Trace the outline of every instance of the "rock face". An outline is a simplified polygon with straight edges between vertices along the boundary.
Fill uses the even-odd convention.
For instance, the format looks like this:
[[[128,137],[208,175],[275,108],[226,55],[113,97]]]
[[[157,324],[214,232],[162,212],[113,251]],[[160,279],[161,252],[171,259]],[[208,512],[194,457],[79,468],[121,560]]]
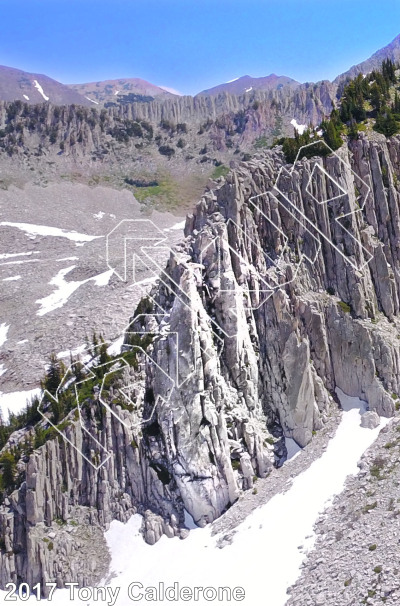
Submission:
[[[20,470],[25,480],[0,509],[0,525],[5,547],[1,556],[1,583],[23,579],[59,581],[57,561],[42,555],[37,565],[37,538],[50,530],[56,534],[52,553],[65,548],[67,538],[60,535],[56,520],[105,529],[112,519],[127,520],[135,511],[144,514],[143,535],[152,544],[163,535],[185,537],[185,509],[200,527],[218,518],[253,482],[253,476],[266,477],[274,461],[274,441],[283,434],[304,447],[329,418],[335,387],[368,403],[369,410],[388,417],[394,411],[394,395],[399,393],[400,342],[398,336],[400,271],[399,256],[400,216],[396,173],[400,163],[400,139],[377,143],[361,138],[326,158],[304,159],[283,171],[283,153],[277,148],[239,167],[207,191],[186,223],[186,239],[173,253],[149,299],[135,312],[123,348],[140,351],[136,363],[124,372],[107,395],[111,408],[104,408],[94,393],[86,405],[86,428],[111,456],[97,471],[89,461],[99,463],[94,444],[71,412],[65,431],[70,445],[60,438],[48,442],[32,454]],[[100,564],[93,570],[81,566],[84,580],[96,580]],[[118,388],[124,388],[134,405],[126,407],[118,399]],[[73,580],[75,569],[63,562],[63,581]],[[152,336],[146,347],[138,339],[138,333]],[[71,531],[69,540],[71,553],[79,542]]]
[[[379,417],[375,411],[368,411],[361,415],[361,427],[372,429],[378,427],[380,422],[380,418]]]

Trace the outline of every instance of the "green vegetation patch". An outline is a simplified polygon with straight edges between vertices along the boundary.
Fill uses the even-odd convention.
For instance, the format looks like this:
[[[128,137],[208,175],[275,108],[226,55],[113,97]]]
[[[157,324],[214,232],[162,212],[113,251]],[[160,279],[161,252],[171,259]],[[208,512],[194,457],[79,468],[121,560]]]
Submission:
[[[213,179],[217,179],[221,177],[221,176],[225,177],[229,172],[230,169],[226,166],[222,164],[222,165],[216,167],[212,173],[211,178]]]
[[[166,208],[170,209],[175,208],[179,205],[180,200],[179,199],[178,184],[168,175],[164,175],[153,180],[153,183],[157,182],[157,186],[156,184],[145,186],[131,186],[135,197],[140,203],[155,207]]]
[[[342,301],[340,301],[339,300],[338,305],[345,313],[349,313],[351,312],[351,308],[350,305]]]

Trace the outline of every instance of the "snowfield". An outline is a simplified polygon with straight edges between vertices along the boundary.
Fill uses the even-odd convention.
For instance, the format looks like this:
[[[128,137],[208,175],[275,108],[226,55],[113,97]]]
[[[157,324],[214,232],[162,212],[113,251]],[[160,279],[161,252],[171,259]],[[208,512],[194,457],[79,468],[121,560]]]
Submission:
[[[48,102],[49,98],[44,92],[42,86],[37,82],[39,81],[35,80],[33,82],[35,87],[41,95],[46,102],[47,100]]]
[[[295,129],[299,134],[303,134],[307,127],[307,125],[298,124],[296,119],[292,119],[290,123],[291,124],[292,124]]]
[[[163,232],[164,231],[166,232],[178,230],[183,230],[185,226],[185,219],[184,221],[177,223],[172,226],[168,228],[164,228]]]
[[[107,349],[108,354],[112,356],[115,356],[120,354],[121,352],[121,348],[123,344],[124,340],[124,335],[122,335],[112,343],[111,343]]]
[[[85,97],[85,98],[93,103],[98,105],[100,103],[98,102],[97,101],[90,98],[86,96]]]
[[[3,324],[0,324],[0,347],[4,344],[7,339],[7,334],[10,326],[5,323],[1,323]]]
[[[295,478],[287,491],[276,495],[252,513],[235,529],[232,543],[221,549],[216,546],[219,535],[211,536],[212,527],[196,528],[187,512],[186,519],[193,529],[185,540],[162,538],[153,546],[146,545],[140,534],[141,515],[134,515],[125,525],[114,520],[105,535],[112,557],[110,575],[100,585],[108,585],[115,591],[120,588],[115,606],[127,606],[133,604],[128,595],[128,587],[133,582],[141,583],[145,587],[156,587],[163,581],[166,587],[178,582],[180,587],[242,587],[245,591],[245,598],[241,603],[251,606],[266,604],[270,606],[284,606],[288,598],[286,591],[300,575],[300,566],[308,551],[312,549],[315,541],[314,525],[318,517],[331,502],[334,496],[342,492],[347,475],[358,473],[357,463],[363,453],[375,440],[381,428],[388,423],[390,419],[382,419],[379,427],[372,430],[360,427],[360,416],[365,410],[365,403],[356,398],[351,398],[337,390],[343,409],[341,423],[322,456],[311,464],[309,468]],[[72,603],[69,598],[69,590],[55,591],[52,602],[56,606],[65,606]],[[76,595],[73,604],[87,605],[91,600],[81,601]],[[210,602],[201,596],[196,604],[204,606]],[[188,603],[184,600],[174,600],[175,604]],[[161,604],[165,602],[154,600],[152,604]],[[251,558],[251,565],[246,564],[246,558]]]
[[[2,282],[15,282],[15,280],[20,280],[21,278],[21,276],[11,276],[8,278],[4,278],[3,277]]]
[[[26,406],[28,400],[29,402],[35,396],[41,393],[41,388],[36,388],[31,390],[14,392],[10,393],[4,393],[0,392],[0,412],[2,417],[5,422],[7,422],[9,415],[10,411],[15,414],[20,413]]]
[[[58,353],[57,355],[57,359],[68,358],[72,355],[73,356],[78,356],[83,353],[86,349],[86,345],[82,343],[82,345],[76,347],[70,350],[66,350]]]
[[[21,275],[15,275],[17,276],[12,276],[7,278],[3,278],[2,281],[16,281],[20,279],[21,279]]]
[[[330,442],[324,454],[304,472],[294,479],[291,487],[286,493],[277,495],[264,505],[255,510],[236,530],[232,544],[220,549],[216,546],[217,536],[211,537],[211,527],[193,530],[186,540],[162,538],[155,546],[147,546],[139,535],[140,515],[133,516],[126,526],[114,520],[106,536],[112,555],[111,571],[118,575],[110,582],[113,587],[120,586],[125,589],[117,602],[118,606],[126,606],[131,603],[126,594],[126,588],[134,579],[146,586],[154,585],[163,580],[170,585],[177,580],[181,586],[244,587],[247,597],[241,603],[251,605],[267,603],[273,606],[284,606],[287,599],[286,589],[299,577],[301,563],[307,551],[313,548],[315,540],[313,526],[320,513],[330,504],[334,496],[342,491],[347,475],[358,473],[357,461],[376,438],[381,428],[388,423],[389,419],[382,419],[379,427],[373,430],[360,428],[360,416],[365,410],[365,404],[356,398],[350,398],[338,390],[338,395],[344,409],[342,420],[334,437]],[[258,558],[252,558],[251,566],[237,566],[243,559],[243,554],[263,554]],[[207,604],[207,600],[199,600],[199,604]],[[297,548],[303,544],[304,552]]]
[[[36,236],[46,236],[63,237],[79,243],[89,242],[104,236],[91,236],[86,234],[82,234],[75,231],[68,231],[60,228],[47,226],[24,223],[8,222],[0,222],[0,226],[14,227],[24,231],[27,235]]]
[[[0,260],[5,259],[12,258],[20,256],[29,256],[33,254],[40,254],[39,250],[34,252],[30,251],[29,252],[13,253],[6,253],[0,254]]]
[[[67,302],[70,296],[81,286],[92,280],[96,286],[106,286],[109,282],[114,270],[108,270],[100,274],[84,280],[67,282],[64,277],[77,266],[74,265],[60,270],[55,277],[48,283],[58,287],[51,294],[46,297],[37,300],[36,303],[41,306],[37,313],[38,316],[42,316],[56,309],[63,307]]]

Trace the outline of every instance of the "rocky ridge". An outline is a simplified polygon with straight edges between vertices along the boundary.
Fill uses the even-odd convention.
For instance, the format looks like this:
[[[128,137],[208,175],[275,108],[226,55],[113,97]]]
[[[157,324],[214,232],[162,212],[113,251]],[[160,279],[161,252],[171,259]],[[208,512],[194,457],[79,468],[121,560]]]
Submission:
[[[241,149],[245,150],[252,146],[256,139],[263,136],[270,140],[284,134],[294,134],[291,121],[294,117],[299,124],[319,124],[330,112],[335,99],[335,87],[326,82],[319,85],[301,85],[293,91],[282,89],[265,92],[257,91],[238,96],[225,93],[215,96],[183,97],[173,96],[162,100],[158,99],[148,102],[137,102],[101,110],[94,108],[87,109],[74,106],[59,107],[49,104],[31,107],[19,102],[9,103],[0,101],[0,114],[1,146],[10,156],[36,152],[41,156],[71,155],[78,158],[95,154],[99,160],[110,160],[104,156],[114,155],[119,147],[140,155],[147,140],[157,135],[161,136],[158,144],[171,143],[170,138],[175,131],[184,142],[184,154],[206,145],[210,152],[220,151],[232,154],[236,144]],[[134,126],[132,122],[148,124]],[[180,153],[177,147],[175,154]]]
[[[161,96],[166,97],[173,96],[168,91],[158,86],[139,78],[124,78],[122,79],[108,80],[88,83],[76,84],[69,84],[69,88],[75,91],[96,105],[102,106],[106,103],[126,102],[132,95],[151,97]]]
[[[319,124],[331,111],[335,90],[328,82],[320,86],[299,86],[293,94],[283,89],[268,92],[256,91],[239,96],[224,94],[216,96],[182,97],[173,96],[148,102],[137,102],[105,109],[93,105],[89,108],[76,105],[56,106],[49,102],[39,105],[28,105],[21,102],[0,102],[0,154],[2,165],[0,187],[6,189],[11,185],[21,186],[32,181],[41,185],[68,180],[90,185],[99,184],[119,188],[129,188],[140,201],[163,208],[180,207],[188,210],[196,203],[210,177],[220,176],[260,149],[270,145],[275,138],[286,134],[294,135],[293,118],[300,124]]]
[[[400,56],[400,33],[389,44],[375,52],[370,58],[358,64],[353,66],[345,72],[337,77],[334,81],[335,84],[339,84],[348,78],[350,79],[356,77],[359,73],[366,74],[376,69],[381,65],[383,60],[387,59],[391,59],[394,63],[398,63]]]
[[[29,578],[32,582],[57,578],[57,560],[42,557],[37,567],[38,534],[36,528],[55,527],[57,519],[106,528],[112,519],[126,520],[137,511],[144,514],[143,536],[151,544],[163,534],[185,538],[184,509],[201,527],[222,515],[254,481],[254,476],[264,477],[286,457],[283,436],[293,438],[301,447],[309,444],[314,433],[325,425],[335,404],[332,395],[336,386],[349,395],[360,397],[379,415],[391,416],[399,390],[400,342],[398,338],[399,287],[399,192],[397,186],[400,157],[400,138],[377,142],[361,137],[331,156],[301,160],[291,172],[279,172],[283,165],[283,153],[277,148],[244,164],[209,189],[186,222],[186,240],[175,249],[153,292],[131,319],[131,332],[151,335],[129,370],[125,369],[107,393],[110,409],[100,406],[96,390],[85,401],[85,427],[112,457],[97,470],[86,459],[99,463],[99,452],[72,410],[63,429],[76,450],[59,438],[48,442],[19,464],[24,481],[0,509],[0,527],[10,540],[1,556],[1,583]],[[304,216],[330,240],[321,237],[321,249],[310,264],[301,256],[314,250],[315,242],[305,228]],[[116,396],[119,388],[126,387],[133,403],[129,408]],[[124,349],[137,351],[138,339],[127,332]],[[77,571],[73,564],[64,568],[64,581],[73,580]],[[81,573],[96,582],[96,572],[82,568]],[[288,198],[302,214],[289,213]],[[345,229],[335,220],[345,216]],[[279,174],[280,195],[274,187]],[[62,549],[64,539],[53,543]]]

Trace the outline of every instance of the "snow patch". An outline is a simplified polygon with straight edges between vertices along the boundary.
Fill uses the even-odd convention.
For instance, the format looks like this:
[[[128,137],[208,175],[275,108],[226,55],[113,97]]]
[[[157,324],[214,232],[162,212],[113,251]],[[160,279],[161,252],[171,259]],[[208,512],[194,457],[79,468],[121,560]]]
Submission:
[[[337,386],[335,390],[339,399],[342,409],[347,412],[357,407],[357,405],[360,409],[360,415],[366,412],[368,408],[368,403],[356,397],[351,397],[346,394]]]
[[[124,340],[124,336],[122,335],[107,348],[107,353],[111,356],[115,356],[120,354],[121,352],[121,348],[123,344]]]
[[[0,324],[0,347],[4,344],[7,339],[7,334],[10,326],[5,323],[1,323],[3,324]]]
[[[253,88],[254,87],[249,87],[251,88],[245,89],[245,92],[250,92]]]
[[[102,211],[100,211],[96,214],[93,214],[93,216],[94,218],[99,220],[103,218],[104,217],[106,213]]]
[[[226,82],[227,83],[231,83],[236,81],[240,78],[238,77],[236,78],[235,78]]]
[[[23,339],[25,340],[18,341],[17,344],[23,344],[29,342],[29,340],[27,339]]]
[[[45,94],[42,87],[38,82],[39,81],[35,80],[33,82],[35,87],[42,96],[46,102],[47,101],[49,100],[49,97],[46,95]]]
[[[35,262],[39,262],[39,260],[37,259],[30,259],[28,260],[11,261],[5,262],[0,264],[2,266],[18,264],[22,264]]]
[[[153,277],[144,278],[144,279],[134,283],[127,287],[127,290],[136,289],[137,286],[143,286],[151,284],[155,284],[159,278],[157,277],[159,276],[151,276]]]
[[[23,93],[23,97],[27,100],[29,101],[29,96],[28,96],[24,94]]]
[[[71,295],[78,289],[82,282],[78,281],[65,282],[65,276],[77,266],[74,265],[63,269],[58,272],[58,274],[48,283],[59,288],[48,296],[35,301],[42,306],[37,312],[37,316],[42,316],[52,311],[65,305]]]
[[[71,350],[66,350],[58,353],[57,356],[58,359],[67,358],[71,357],[70,356],[70,355],[75,356],[79,355],[85,351],[86,350],[86,346],[87,345],[83,344]]]
[[[93,103],[98,105],[100,103],[86,96],[85,97],[86,99]]]
[[[114,95],[118,95],[119,94],[119,90],[116,90],[114,93]]]
[[[296,130],[299,134],[303,134],[306,129],[307,129],[307,125],[304,125],[298,124],[296,119],[292,119],[290,123]]]
[[[29,256],[33,254],[40,254],[39,250],[34,252],[30,251],[31,252],[12,253],[4,253],[0,254],[0,259],[4,259],[16,257],[21,256]]]
[[[21,279],[21,275],[16,275],[18,276],[13,276],[6,278],[2,279],[2,281],[15,281]]]
[[[54,278],[48,283],[51,285],[58,286],[56,290],[48,296],[36,301],[42,307],[37,311],[36,315],[41,316],[64,306],[67,302],[70,296],[82,285],[93,280],[97,286],[106,286],[108,283],[114,270],[108,270],[100,274],[84,280],[67,282],[64,277],[76,267],[76,265],[74,265],[60,270]]]
[[[86,234],[82,234],[75,231],[68,231],[60,228],[47,226],[24,223],[8,222],[0,222],[0,226],[5,226],[18,228],[26,233],[26,235],[63,237],[79,243],[91,241],[105,236],[91,236]]]
[[[8,393],[4,393],[0,392],[0,411],[3,418],[4,422],[7,422],[9,417],[9,412],[16,414],[24,410],[27,404],[27,401],[31,401],[34,396],[38,396],[41,392],[41,388],[35,388],[35,389],[24,391],[20,391]],[[1,369],[0,372],[1,375]]]
[[[107,286],[114,272],[114,269],[110,269],[89,279],[89,280],[93,280],[95,282],[96,286]]]
[[[71,261],[78,260],[79,260],[79,257],[73,256],[72,257],[68,257],[62,258],[56,260],[57,262],[68,261],[73,260]]]
[[[163,232],[164,231],[166,232],[178,230],[183,230],[185,226],[185,220],[184,220],[181,222],[177,223],[172,226],[168,228],[164,228]]]

